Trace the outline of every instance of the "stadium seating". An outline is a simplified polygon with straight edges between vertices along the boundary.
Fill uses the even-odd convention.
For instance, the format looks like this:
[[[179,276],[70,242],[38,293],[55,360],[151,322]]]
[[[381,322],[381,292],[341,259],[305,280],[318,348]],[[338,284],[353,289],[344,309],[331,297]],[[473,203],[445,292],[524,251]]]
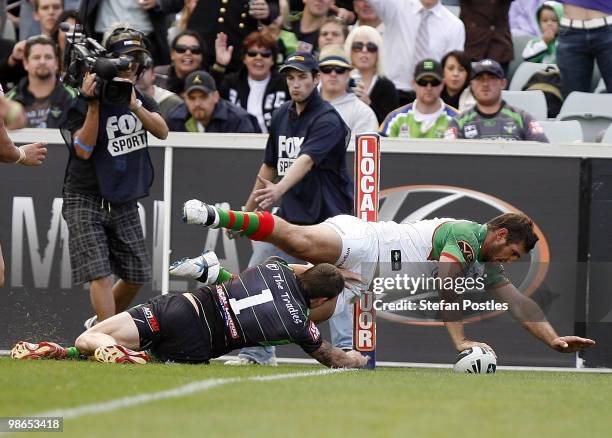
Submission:
[[[510,62],[507,77],[510,82],[514,74],[518,67],[523,61],[522,53],[529,40],[534,38],[528,35],[512,35],[514,59]]]
[[[539,90],[523,91],[514,91],[502,90],[502,98],[509,104],[530,113],[536,120],[547,120],[547,103],[543,92]]]
[[[581,123],[582,127],[584,141],[593,143],[612,122],[612,94],[598,94],[579,92],[573,92],[568,95],[556,120],[577,120]]]
[[[579,122],[575,120],[561,121],[551,120],[553,121],[539,121],[547,137],[551,143],[568,143],[581,142],[583,138],[582,128]]]
[[[610,125],[605,132],[603,136],[602,143],[604,143],[612,145],[612,125]]]
[[[556,64],[549,64],[528,62],[526,61],[520,64],[515,71],[511,81],[508,89],[512,91],[520,91],[535,72],[545,70],[549,66],[556,67]]]

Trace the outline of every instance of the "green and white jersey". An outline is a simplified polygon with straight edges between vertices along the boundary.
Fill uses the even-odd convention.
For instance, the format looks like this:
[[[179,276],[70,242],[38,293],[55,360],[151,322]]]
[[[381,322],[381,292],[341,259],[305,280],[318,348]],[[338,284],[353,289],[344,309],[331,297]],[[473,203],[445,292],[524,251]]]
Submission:
[[[508,282],[504,275],[503,267],[499,264],[483,263],[481,256],[481,246],[486,238],[488,226],[474,222],[449,218],[436,218],[429,220],[424,220],[411,223],[380,222],[371,224],[377,229],[379,244],[379,252],[380,270],[381,275],[392,275],[399,272],[415,276],[422,275],[436,275],[440,258],[444,256],[453,260],[460,264],[466,276],[483,276],[487,287]]]
[[[483,277],[486,287],[497,286],[508,282],[503,273],[503,267],[499,264],[483,263],[481,257],[481,246],[487,235],[487,226],[475,222],[445,218],[438,218],[408,223],[384,222],[365,222],[353,216],[341,215],[329,219],[324,222],[338,233],[342,242],[342,254],[335,264],[340,268],[359,274],[367,285],[376,277],[393,279],[396,275],[414,277],[437,277],[438,263],[441,256],[445,256],[461,264],[465,277]]]
[[[388,114],[379,129],[379,133],[384,136],[390,137],[411,138],[443,138],[453,117],[458,115],[456,110],[440,101],[441,105],[440,109],[436,112],[432,114],[423,114],[417,111],[413,103],[400,107]]]

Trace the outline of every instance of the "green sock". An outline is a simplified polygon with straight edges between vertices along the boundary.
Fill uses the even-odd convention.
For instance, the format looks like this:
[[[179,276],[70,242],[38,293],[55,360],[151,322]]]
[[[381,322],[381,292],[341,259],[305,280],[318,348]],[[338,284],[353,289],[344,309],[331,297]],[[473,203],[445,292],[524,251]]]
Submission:
[[[71,359],[77,359],[80,357],[80,353],[77,348],[73,346],[74,347],[70,347],[66,348],[67,355],[66,358]]]
[[[220,284],[231,279],[233,276],[233,274],[225,268],[221,267],[216,283],[216,284]]]
[[[225,228],[237,231],[243,231],[246,236],[249,236],[259,229],[260,225],[260,215],[254,212],[246,212],[223,209],[224,208],[215,207],[219,216],[219,222],[216,228]],[[245,221],[249,221],[246,230],[244,227]]]

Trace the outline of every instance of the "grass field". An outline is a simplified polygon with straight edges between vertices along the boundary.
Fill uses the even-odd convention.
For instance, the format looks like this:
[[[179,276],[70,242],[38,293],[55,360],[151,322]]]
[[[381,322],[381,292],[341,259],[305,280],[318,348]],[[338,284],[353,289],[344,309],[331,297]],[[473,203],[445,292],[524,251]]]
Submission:
[[[323,367],[282,365],[278,367],[226,367],[219,363],[203,366],[149,364],[145,366],[131,366],[65,361],[16,361],[0,358],[0,417],[32,415],[57,411],[56,415],[67,416],[61,436],[173,437],[184,436],[357,437],[451,437],[541,437],[612,436],[612,375],[598,374],[499,371],[496,375],[457,375],[448,370],[379,368],[375,371],[353,371],[328,374],[304,375],[324,371]],[[152,400],[152,393],[158,393],[158,400]],[[167,390],[184,387],[172,393]],[[31,435],[20,432],[19,437]]]

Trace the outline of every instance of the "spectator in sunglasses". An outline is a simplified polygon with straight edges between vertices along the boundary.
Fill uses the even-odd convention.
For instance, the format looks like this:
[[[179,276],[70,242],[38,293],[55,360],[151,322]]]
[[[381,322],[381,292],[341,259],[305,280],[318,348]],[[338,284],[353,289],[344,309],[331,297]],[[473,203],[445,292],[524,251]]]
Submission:
[[[286,81],[274,68],[277,55],[277,43],[275,38],[269,31],[255,31],[248,35],[243,42],[243,66],[239,71],[223,75],[219,70],[215,69],[210,70],[219,85],[219,92],[222,98],[228,100],[233,104],[244,109],[257,118],[261,132],[268,133],[273,112],[288,100],[288,91]],[[231,61],[233,48],[227,46],[227,36],[220,32],[215,43],[216,59],[216,65],[226,65]]]
[[[319,66],[321,74],[321,96],[333,106],[351,130],[353,134],[359,134],[365,132],[375,132],[378,126],[378,123],[374,111],[357,97],[354,93],[350,92],[349,85],[351,66],[342,46],[340,45],[328,45],[321,51],[319,59]]]
[[[443,87],[443,70],[440,63],[432,59],[426,59],[417,63],[411,85],[417,94],[414,102],[401,107],[390,113],[383,122],[379,134],[390,137],[417,138],[443,138],[453,117],[457,116],[457,110],[444,103],[440,97]]]
[[[351,86],[355,95],[374,110],[378,123],[382,123],[386,115],[399,106],[398,93],[392,81],[386,77],[383,70],[382,55],[383,40],[377,29],[364,25],[355,27],[349,34],[345,43],[345,52],[349,53],[353,70],[351,76],[353,80]]]
[[[202,49],[203,45],[199,35],[193,31],[188,30],[178,34],[171,43],[171,64],[169,65],[155,67],[155,85],[182,96],[185,88],[184,82],[186,77],[192,72],[201,69],[203,65],[207,65],[203,61]]]

